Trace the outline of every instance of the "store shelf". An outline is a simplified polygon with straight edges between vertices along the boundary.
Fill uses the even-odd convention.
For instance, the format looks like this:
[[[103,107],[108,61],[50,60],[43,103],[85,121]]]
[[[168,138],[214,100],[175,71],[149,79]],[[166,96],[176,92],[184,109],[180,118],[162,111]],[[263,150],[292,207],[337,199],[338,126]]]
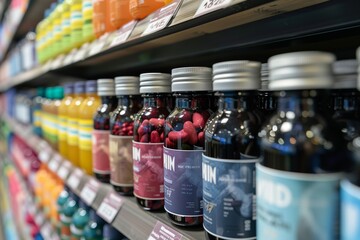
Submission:
[[[59,175],[59,177],[64,179],[68,186],[72,189],[74,193],[81,197],[85,187],[92,181],[96,181],[100,186],[96,192],[96,196],[91,205],[97,211],[106,197],[111,193],[115,194],[123,202],[115,218],[112,222],[112,225],[130,239],[147,239],[157,224],[160,224],[169,231],[176,232],[181,235],[183,240],[199,240],[205,238],[204,232],[202,228],[190,229],[179,228],[170,224],[165,212],[148,212],[143,210],[138,206],[134,197],[124,197],[117,195],[109,184],[100,183],[91,176],[85,174],[79,169],[71,165],[67,160],[62,158],[57,152],[50,147],[48,143],[34,135],[31,127],[22,125],[7,116],[1,116],[8,124],[13,132],[20,137],[31,147],[37,152],[41,161],[45,162],[54,173]],[[63,165],[66,165],[67,171],[66,175],[61,169]]]
[[[126,42],[112,47],[111,43],[118,33],[113,33],[107,38],[100,52],[90,53],[96,46],[97,41],[71,53],[48,62],[42,68],[44,69],[40,76],[21,74],[22,81],[14,81],[8,78],[0,88],[3,91],[18,85],[39,84],[43,82],[44,76],[54,73],[88,79],[95,79],[101,77],[113,77],[120,74],[138,74],[148,71],[161,71],[168,72],[174,67],[189,65],[205,65],[209,66],[218,61],[245,58],[264,61],[273,54],[285,51],[301,50],[299,46],[297,50],[293,43],[297,41],[303,41],[301,48],[305,49],[319,47],[324,50],[335,47],[329,44],[317,44],[312,40],[319,38],[323,43],[325,39],[335,41],[348,41],[346,56],[354,48],[360,37],[347,30],[355,28],[360,30],[360,21],[356,10],[360,3],[356,0],[333,1],[319,0],[308,0],[304,1],[294,0],[261,0],[233,1],[231,6],[197,17],[193,18],[200,1],[184,0],[179,10],[169,26],[162,30],[145,36],[141,36],[149,22],[150,17],[139,22]]]

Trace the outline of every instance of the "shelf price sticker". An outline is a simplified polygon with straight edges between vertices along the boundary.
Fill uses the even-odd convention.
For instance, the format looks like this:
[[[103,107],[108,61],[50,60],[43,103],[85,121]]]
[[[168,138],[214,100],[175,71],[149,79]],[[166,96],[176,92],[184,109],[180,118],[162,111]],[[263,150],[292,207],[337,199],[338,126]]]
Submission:
[[[100,39],[95,40],[91,46],[90,50],[90,54],[91,56],[97,54],[102,51],[105,47],[109,37],[109,34],[107,33],[103,35],[99,38]]]
[[[64,60],[65,56],[63,55],[61,55],[57,57],[51,64],[51,69],[55,69],[59,68],[62,64]]]
[[[100,183],[98,182],[94,179],[89,179],[91,180],[87,182],[83,188],[80,194],[80,196],[85,203],[90,206],[91,206],[95,199],[100,186]]]
[[[179,233],[170,227],[166,225],[159,221],[158,220],[150,235],[147,240],[164,240],[162,239],[171,240],[180,240],[182,239],[183,235]]]
[[[68,176],[70,172],[71,166],[72,166],[70,162],[66,161],[64,161],[62,165],[60,167],[57,173],[59,177],[63,180],[65,180]]]
[[[67,55],[66,56],[63,62],[63,66],[69,65],[73,62],[75,54],[76,54],[77,50],[78,49],[74,49]]]
[[[182,2],[182,0],[175,0],[170,4],[160,9],[155,12],[150,20],[148,25],[146,29],[142,34],[142,36],[144,36],[161,30],[168,26],[169,23],[172,18],[176,13],[180,6]]]
[[[215,11],[219,9],[224,8],[228,6],[233,2],[235,2],[232,0],[202,0],[202,1],[196,12],[194,16],[194,18],[211,12]]]
[[[50,147],[45,141],[41,141],[39,145],[39,156],[38,154],[39,160],[43,163],[48,163],[51,157],[52,153],[52,151]]]
[[[48,165],[49,169],[53,172],[56,173],[62,160],[62,158],[59,154],[55,154],[50,161]]]
[[[90,44],[88,43],[84,43],[86,44],[83,44],[79,50],[74,54],[73,61],[76,62],[80,61],[84,59],[89,49]]]
[[[79,169],[75,169],[70,176],[67,181],[68,186],[73,190],[76,190],[79,186],[82,176],[83,178],[84,173]]]
[[[116,31],[115,36],[110,46],[111,47],[122,44],[122,43],[126,42],[126,41],[129,37],[133,31],[136,26],[137,22],[138,21],[133,20],[123,26],[123,27]]]
[[[120,209],[123,204],[124,203],[122,198],[115,193],[113,192],[109,192],[107,196],[104,198],[97,211],[97,214],[110,224],[112,223]]]

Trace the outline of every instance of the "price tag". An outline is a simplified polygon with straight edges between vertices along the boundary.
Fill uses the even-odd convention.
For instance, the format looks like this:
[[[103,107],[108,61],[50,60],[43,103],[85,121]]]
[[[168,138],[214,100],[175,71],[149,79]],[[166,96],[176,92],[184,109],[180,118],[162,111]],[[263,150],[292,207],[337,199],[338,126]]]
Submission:
[[[170,227],[166,225],[159,221],[158,220],[150,235],[148,238],[148,240],[160,240],[164,239],[169,240],[181,240],[181,239],[183,235],[179,233]]]
[[[92,204],[96,197],[98,190],[101,184],[94,179],[91,179],[90,181],[86,183],[80,194],[80,196],[85,203],[90,206]]]
[[[76,54],[77,50],[78,49],[74,49],[67,55],[66,56],[63,62],[63,66],[64,66],[68,65],[72,63],[74,59],[74,55]]]
[[[80,181],[83,175],[83,172],[79,169],[75,169],[70,176],[67,181],[67,183],[70,188],[72,188],[72,190],[76,190],[78,187],[80,183]]]
[[[142,36],[144,36],[161,30],[168,26],[169,23],[173,16],[177,11],[179,7],[181,4],[182,0],[176,0],[170,4],[158,10],[154,13],[152,18],[150,20],[148,25],[146,29],[142,34]]]
[[[100,52],[101,52],[101,51],[105,46],[107,42],[109,34],[104,34],[104,35],[99,38],[99,39],[94,41],[94,45],[93,43],[91,50],[90,48],[90,54],[88,55],[94,55]]]
[[[74,56],[74,62],[76,62],[80,61],[84,59],[89,49],[90,44],[88,43],[84,43],[86,44],[83,44],[81,48],[78,50]]]
[[[50,146],[44,141],[42,141],[39,145],[39,147],[40,151],[38,156],[40,161],[46,164],[47,163],[48,163],[52,154],[52,152]]]
[[[124,25],[121,29],[117,30],[116,35],[112,42],[110,46],[112,47],[123,43],[127,40],[133,31],[137,23],[137,21],[132,21]]]
[[[63,61],[65,57],[66,56],[62,55],[58,57],[52,62],[51,67],[51,69],[55,69],[59,68],[62,64]]]
[[[64,161],[60,168],[59,168],[58,172],[58,176],[63,180],[65,180],[68,176],[71,168],[71,164],[67,161]]]
[[[62,159],[60,155],[58,154],[56,154],[51,160],[49,164],[48,165],[49,169],[55,173],[56,173],[56,172],[58,169],[61,162],[61,158]]]
[[[229,6],[232,1],[233,0],[202,0],[202,1],[194,16],[195,17],[197,17],[214,11]]]
[[[120,209],[123,204],[123,199],[119,196],[115,195],[117,194],[113,192],[110,192],[104,199],[99,207],[97,211],[97,214],[103,218],[106,221],[111,224],[116,216]]]

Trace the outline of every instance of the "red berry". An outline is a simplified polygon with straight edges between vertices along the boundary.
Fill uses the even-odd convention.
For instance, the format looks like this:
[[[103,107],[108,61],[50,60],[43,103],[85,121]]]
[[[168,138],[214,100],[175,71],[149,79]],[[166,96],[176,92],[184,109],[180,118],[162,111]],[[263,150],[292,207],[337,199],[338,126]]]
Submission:
[[[189,111],[183,110],[183,111],[180,116],[180,117],[183,121],[183,122],[187,121],[191,121],[191,112]]]
[[[149,121],[151,125],[155,126],[156,127],[162,127],[164,125],[164,121],[166,120],[163,119],[151,118]]]
[[[166,138],[165,145],[165,147],[171,148],[175,148],[175,143],[174,143],[168,138]]]
[[[187,121],[184,123],[183,130],[184,131],[189,135],[189,144],[194,145],[196,144],[198,140],[196,130],[192,122],[191,121]]]
[[[174,142],[178,141],[182,141],[183,143],[187,141],[189,138],[189,134],[187,133],[183,130],[179,131],[172,131],[168,134],[168,138],[172,141]]]
[[[151,134],[150,139],[151,143],[159,143],[161,142],[159,134],[156,130],[152,131]]]
[[[198,140],[199,146],[203,146],[204,144],[204,139],[205,141],[204,136],[204,132],[202,131],[198,133]]]
[[[149,142],[148,139],[148,134],[145,134],[141,137],[140,142],[144,143],[148,143]]]
[[[200,113],[194,113],[193,116],[192,121],[193,119],[193,123],[196,128],[199,128],[203,129],[205,125],[205,121],[203,117]]]
[[[160,141],[163,142],[164,140],[164,132],[162,132],[160,136]]]

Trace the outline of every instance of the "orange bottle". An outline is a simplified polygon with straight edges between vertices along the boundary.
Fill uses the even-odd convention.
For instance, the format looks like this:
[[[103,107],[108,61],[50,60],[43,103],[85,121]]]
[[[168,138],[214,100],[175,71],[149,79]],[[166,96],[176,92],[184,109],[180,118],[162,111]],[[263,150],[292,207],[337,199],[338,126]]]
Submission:
[[[93,22],[94,32],[96,37],[99,38],[104,34],[108,32],[112,32],[112,31],[116,30],[116,28],[112,26],[111,22],[110,21],[110,4],[109,0],[93,0]]]
[[[146,17],[153,12],[171,2],[170,0],[130,0],[130,12],[133,18],[136,19],[142,19]]]
[[[109,0],[109,4],[110,8],[109,13],[110,11],[110,22],[112,26],[116,29],[118,29],[128,22],[134,19],[130,13],[130,0]]]

